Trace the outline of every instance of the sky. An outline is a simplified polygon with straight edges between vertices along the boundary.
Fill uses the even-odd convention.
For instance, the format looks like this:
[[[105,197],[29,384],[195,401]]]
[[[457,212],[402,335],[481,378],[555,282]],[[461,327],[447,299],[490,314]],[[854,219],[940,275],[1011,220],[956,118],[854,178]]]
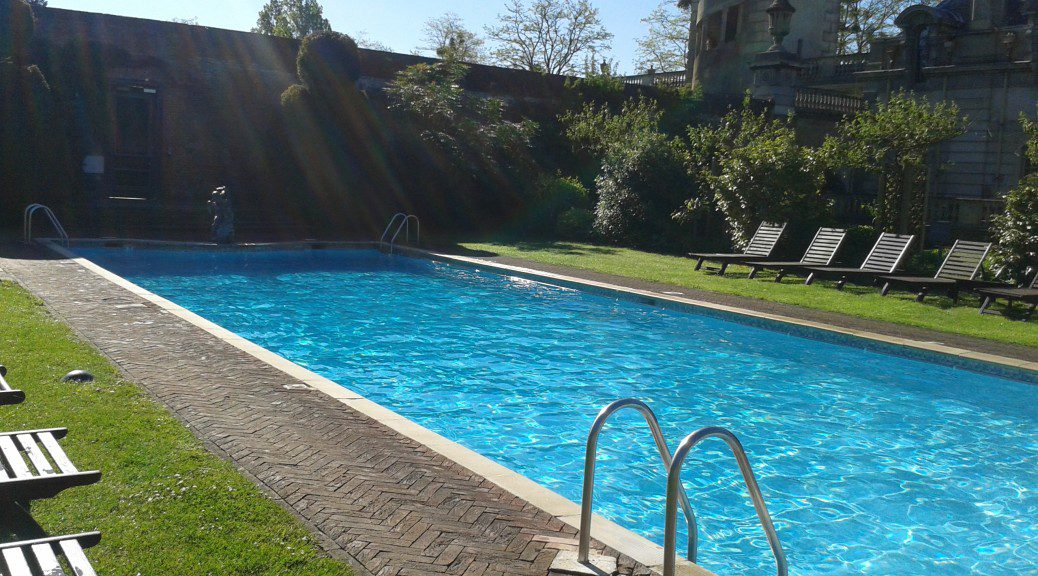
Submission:
[[[462,16],[470,30],[482,32],[484,26],[493,23],[505,4],[505,0],[454,0],[447,2],[428,0],[323,0],[324,14],[336,31],[357,35],[387,45],[397,52],[410,53],[421,44],[422,28],[425,21],[451,11]],[[197,18],[200,25],[237,30],[250,30],[255,24],[257,15],[266,0],[49,0],[49,6],[53,7],[162,20]],[[646,26],[640,21],[655,8],[661,0],[592,0],[608,30],[614,34],[612,55],[622,72],[633,73],[636,56],[636,40],[645,34]]]

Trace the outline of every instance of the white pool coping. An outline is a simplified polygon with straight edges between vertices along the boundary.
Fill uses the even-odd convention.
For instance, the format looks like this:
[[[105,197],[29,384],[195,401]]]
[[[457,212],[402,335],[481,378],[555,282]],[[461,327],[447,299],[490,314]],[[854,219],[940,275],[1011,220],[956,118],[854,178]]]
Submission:
[[[219,339],[402,435],[438,453],[449,460],[475,473],[564,523],[579,530],[580,523],[580,505],[520,474],[476,452],[442,436],[371,400],[260,346],[80,256],[50,239],[38,239],[40,243],[73,262]],[[662,573],[664,549],[647,539],[595,513],[593,517],[591,533],[592,538],[658,573]],[[679,576],[717,576],[703,568],[678,557],[678,572]],[[213,243],[140,241],[146,244],[163,246],[218,247]],[[244,246],[240,247],[303,247],[327,243],[307,242],[294,242]],[[133,240],[74,240],[75,245],[116,242],[134,244]],[[327,245],[358,246],[372,243],[343,244],[331,242]],[[459,257],[426,253],[437,258],[452,259]]]

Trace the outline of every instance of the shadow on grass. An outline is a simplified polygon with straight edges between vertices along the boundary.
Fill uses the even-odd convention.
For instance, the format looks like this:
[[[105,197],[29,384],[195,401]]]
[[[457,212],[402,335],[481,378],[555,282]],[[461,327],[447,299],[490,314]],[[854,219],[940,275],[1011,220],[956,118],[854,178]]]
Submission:
[[[616,255],[620,253],[619,248],[587,245],[572,242],[556,241],[523,241],[487,240],[480,243],[486,246],[507,246],[522,252],[537,252],[569,256]],[[444,250],[457,255],[475,257],[496,257],[502,254],[486,250],[475,250],[464,246],[459,242],[450,242],[439,245],[438,249]]]

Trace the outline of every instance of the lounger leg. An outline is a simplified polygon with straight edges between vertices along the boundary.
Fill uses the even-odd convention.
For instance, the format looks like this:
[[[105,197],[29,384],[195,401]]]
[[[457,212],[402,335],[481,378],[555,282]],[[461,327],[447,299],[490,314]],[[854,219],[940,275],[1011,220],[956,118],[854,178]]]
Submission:
[[[812,273],[806,278],[805,283],[805,285],[809,285],[813,284],[815,276],[815,275],[816,274]]]
[[[959,292],[957,288],[951,288],[948,292],[948,297],[952,300],[953,304],[957,304],[959,300]]]
[[[843,290],[845,286],[847,281],[846,277],[843,277],[837,282],[836,287],[839,290]]]
[[[749,279],[755,279],[760,269],[759,267],[753,266],[748,276]]]
[[[887,296],[892,288],[891,283],[890,284],[889,282],[884,284],[883,288],[881,290],[881,296]]]
[[[779,270],[777,274],[775,280],[776,283],[781,283],[785,276],[785,270]]]
[[[718,275],[722,276],[725,275],[727,269],[729,264],[726,262],[721,264],[721,268],[719,270]]]
[[[916,302],[923,302],[928,293],[928,289],[926,288],[922,288],[916,297]]]
[[[706,259],[700,258],[697,263],[696,268],[695,266],[695,271],[700,271]]]
[[[985,314],[988,309],[994,302],[994,297],[986,297],[980,309],[980,314]]]

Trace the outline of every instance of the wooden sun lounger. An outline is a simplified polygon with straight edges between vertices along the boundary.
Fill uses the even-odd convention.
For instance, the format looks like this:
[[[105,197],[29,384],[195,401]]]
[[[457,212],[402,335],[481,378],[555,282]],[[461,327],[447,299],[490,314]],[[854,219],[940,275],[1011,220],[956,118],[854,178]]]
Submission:
[[[690,257],[698,260],[695,270],[701,270],[705,261],[713,261],[721,264],[718,274],[724,275],[729,265],[741,263],[751,260],[768,260],[786,231],[787,223],[780,224],[762,223],[748,245],[744,253],[738,254],[708,253],[690,253]]]
[[[0,364],[0,406],[18,404],[25,400],[25,395],[23,391],[19,390],[15,390],[8,384],[4,378],[7,373],[7,368]]]
[[[825,228],[820,228],[800,262],[750,261],[743,263],[752,267],[749,278],[753,279],[763,269],[778,270],[775,282],[781,282],[786,275],[795,274],[804,270],[809,266],[830,266],[847,235],[847,231],[843,229]]]
[[[837,289],[841,289],[849,282],[860,284],[865,283],[873,283],[881,276],[894,274],[906,256],[910,247],[915,239],[915,235],[900,235],[889,233],[883,233],[880,237],[860,268],[824,267],[807,267],[809,274],[805,283],[809,285],[817,279],[837,279]]]
[[[101,534],[97,532],[87,533],[0,544],[0,576],[97,576],[83,549],[97,545],[101,539]]]
[[[884,297],[893,289],[906,289],[917,293],[916,301],[921,302],[933,290],[945,290],[950,298],[957,303],[960,289],[969,289],[979,273],[984,260],[992,248],[991,243],[973,242],[958,240],[953,246],[942,265],[934,277],[898,276],[883,276],[879,279],[885,283],[881,292]]]
[[[983,314],[999,299],[1003,299],[1007,301],[1007,305],[1011,305],[1014,302],[1022,302],[1026,304],[1030,304],[1030,308],[1025,317],[1030,318],[1038,307],[1038,271],[1036,271],[1031,283],[1029,287],[1021,288],[984,288],[976,290],[984,299],[979,312]]]
[[[0,433],[0,500],[21,503],[52,497],[69,488],[97,483],[101,477],[100,471],[81,472],[71,462],[57,440],[67,436],[67,429],[58,428],[40,430]]]

